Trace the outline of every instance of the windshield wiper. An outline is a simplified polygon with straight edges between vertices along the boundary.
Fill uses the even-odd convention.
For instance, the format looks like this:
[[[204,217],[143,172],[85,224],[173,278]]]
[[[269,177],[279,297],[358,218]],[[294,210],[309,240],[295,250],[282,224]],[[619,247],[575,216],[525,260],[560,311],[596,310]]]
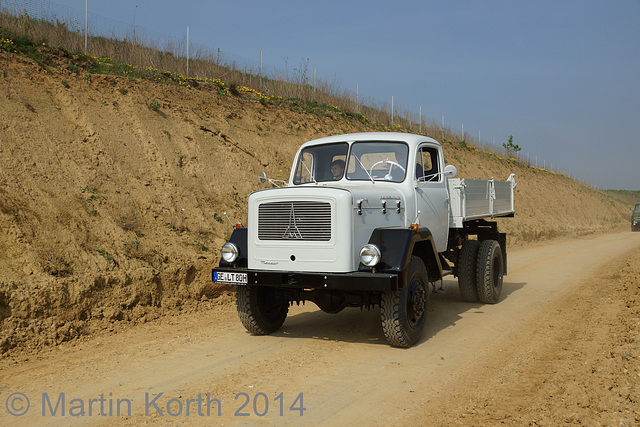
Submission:
[[[371,181],[371,182],[375,184],[375,180],[374,179],[367,169],[364,166],[358,157],[354,153],[353,157],[354,156],[362,168],[366,173]]]
[[[304,161],[305,160],[301,160],[303,165],[309,174],[311,179],[316,185],[317,183],[317,182],[310,169],[309,169]]]

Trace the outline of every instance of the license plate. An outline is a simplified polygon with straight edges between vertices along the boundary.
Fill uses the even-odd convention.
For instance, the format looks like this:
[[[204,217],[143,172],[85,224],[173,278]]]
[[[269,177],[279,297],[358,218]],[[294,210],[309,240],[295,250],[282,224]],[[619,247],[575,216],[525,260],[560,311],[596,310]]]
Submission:
[[[214,272],[214,282],[217,283],[227,284],[244,285],[248,284],[248,277],[247,273],[223,272]]]

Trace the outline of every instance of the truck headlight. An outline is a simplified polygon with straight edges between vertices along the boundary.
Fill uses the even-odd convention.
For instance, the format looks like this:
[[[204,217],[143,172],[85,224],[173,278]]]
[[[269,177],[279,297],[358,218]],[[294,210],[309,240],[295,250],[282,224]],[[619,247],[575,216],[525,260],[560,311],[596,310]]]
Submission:
[[[224,260],[228,263],[232,263],[233,262],[238,258],[239,252],[239,251],[236,245],[230,242],[228,242],[222,247],[221,251],[221,255]]]
[[[365,244],[360,251],[360,260],[362,264],[368,267],[372,267],[376,265],[380,262],[381,257],[381,253],[377,246],[372,244]]]

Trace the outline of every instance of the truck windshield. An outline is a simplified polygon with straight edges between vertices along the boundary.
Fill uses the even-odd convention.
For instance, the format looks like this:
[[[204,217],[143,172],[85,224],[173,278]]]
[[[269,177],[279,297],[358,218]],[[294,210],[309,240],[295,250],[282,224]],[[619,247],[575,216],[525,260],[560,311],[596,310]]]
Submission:
[[[343,178],[347,153],[349,144],[345,143],[338,143],[313,146],[306,148],[300,153],[295,170],[293,183],[296,185],[339,180]]]
[[[347,171],[347,179],[352,180],[369,180],[399,182],[403,181],[406,175],[408,148],[406,144],[398,142],[382,142],[372,141],[354,143],[350,153]]]

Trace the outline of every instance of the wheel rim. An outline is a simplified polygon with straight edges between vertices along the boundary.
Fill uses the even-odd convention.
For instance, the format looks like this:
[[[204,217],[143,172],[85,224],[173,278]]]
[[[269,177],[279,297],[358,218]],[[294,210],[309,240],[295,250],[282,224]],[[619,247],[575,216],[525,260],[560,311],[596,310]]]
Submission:
[[[416,280],[411,283],[407,303],[407,318],[409,325],[413,328],[419,325],[426,310],[427,298],[425,289],[423,285],[420,281]]]

